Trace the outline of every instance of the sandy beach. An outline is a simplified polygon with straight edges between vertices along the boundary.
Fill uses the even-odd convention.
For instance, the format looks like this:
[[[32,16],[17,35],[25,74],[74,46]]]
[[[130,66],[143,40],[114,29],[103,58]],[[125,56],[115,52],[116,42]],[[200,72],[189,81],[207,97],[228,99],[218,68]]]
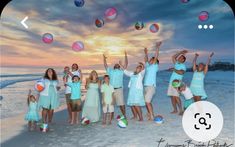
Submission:
[[[145,122],[140,122],[132,120],[128,120],[129,124],[127,128],[123,129],[119,128],[115,119],[112,123],[112,125],[103,127],[100,122],[88,125],[89,126],[75,125],[72,126],[66,123],[67,117],[67,113],[63,104],[55,114],[54,121],[55,123],[51,125],[51,131],[47,133],[43,133],[38,131],[32,132],[27,132],[27,123],[24,119],[24,112],[13,117],[5,118],[1,120],[1,146],[6,147],[22,146],[26,147],[49,146],[68,147],[70,146],[89,147],[146,147],[165,146],[168,142],[168,145],[180,145],[184,144],[187,145],[187,140],[190,140],[184,132],[182,126],[181,121],[182,117],[178,115],[170,114],[171,109],[172,111],[170,100],[166,95],[167,86],[170,73],[166,72],[159,72],[157,80],[158,85],[157,88],[157,93],[154,98],[153,101],[154,110],[156,114],[161,114],[164,118],[164,123],[160,125],[147,121],[145,117]],[[212,102],[220,108],[224,117],[224,126],[222,131],[218,137],[213,141],[211,141],[212,144],[216,142],[222,145],[226,143],[228,145],[234,144],[234,85],[233,72],[227,72],[217,71],[215,72],[209,72],[206,78],[205,86],[208,96],[208,101]],[[192,73],[187,73],[185,76],[186,83],[189,84],[192,77]],[[129,107],[127,107],[127,117],[131,118],[131,111]],[[126,99],[128,90],[126,87],[124,91]],[[115,110],[115,116],[120,114],[117,108]],[[142,110],[144,115],[146,114],[146,110],[143,106]],[[128,82],[128,78],[124,78],[124,83]],[[200,143],[192,141],[196,144],[200,144]],[[160,139],[164,142],[159,143]]]

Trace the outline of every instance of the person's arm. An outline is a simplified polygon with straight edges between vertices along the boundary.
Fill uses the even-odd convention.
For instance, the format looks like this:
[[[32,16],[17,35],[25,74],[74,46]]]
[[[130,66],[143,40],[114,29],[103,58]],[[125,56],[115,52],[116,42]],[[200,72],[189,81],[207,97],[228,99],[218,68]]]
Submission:
[[[124,70],[126,69],[126,66],[123,65],[121,59],[119,62],[120,67]]]
[[[177,53],[172,56],[172,62],[175,64],[178,56],[182,54],[184,55],[189,51],[185,50],[182,50],[184,51],[181,51]]]
[[[196,62],[199,55],[200,54],[195,53],[195,56],[193,60],[193,71],[196,71],[196,65],[197,63]]]
[[[105,95],[102,91],[102,106],[103,106],[107,105],[105,103],[104,97]]]
[[[82,71],[79,69],[80,79],[81,84],[82,83],[83,75]]]
[[[27,103],[29,106],[30,97],[32,92],[30,88],[29,90],[27,99]]]
[[[126,50],[125,52],[125,70],[127,68],[128,64],[128,58]]]
[[[134,74],[134,73],[129,71],[125,69],[124,72],[125,75],[130,77],[130,76]]]
[[[214,54],[213,52],[209,55],[208,60],[205,66],[204,70],[204,74],[206,74],[208,71],[208,67],[211,61],[211,59]]]
[[[148,62],[148,49],[146,47],[144,50],[145,55],[144,59],[145,63]]]
[[[185,72],[185,70],[178,70],[174,69],[173,71],[177,73],[178,74],[183,75]]]
[[[161,41],[159,42],[157,42],[156,45],[156,50],[154,58],[155,56],[154,60],[154,63],[156,63],[158,59],[159,55],[159,50],[162,43]]]
[[[145,67],[143,63],[141,62],[138,63],[142,66],[142,70],[143,69],[140,73],[143,77],[145,73]]]
[[[89,81],[90,83],[89,78],[86,79],[85,89],[88,89],[89,83]]]
[[[112,94],[112,100],[111,105],[114,105],[115,103],[114,91]]]
[[[107,70],[108,66],[107,62],[107,58],[103,53],[103,60],[105,69]]]

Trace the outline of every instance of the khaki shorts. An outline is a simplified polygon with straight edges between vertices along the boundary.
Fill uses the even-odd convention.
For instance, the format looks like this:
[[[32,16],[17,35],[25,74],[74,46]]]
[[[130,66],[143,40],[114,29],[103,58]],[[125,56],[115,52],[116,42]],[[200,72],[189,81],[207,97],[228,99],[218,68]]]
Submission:
[[[82,110],[81,100],[79,99],[75,99],[77,100],[70,100],[71,104],[70,102],[72,112],[78,112]]]
[[[110,113],[114,112],[114,105],[110,105],[106,104],[108,105],[103,106],[103,113]]]
[[[67,93],[69,94],[65,94],[66,102],[68,104],[71,102],[70,97],[71,97],[71,93]]]
[[[155,87],[153,86],[146,86],[144,89],[144,94],[145,102],[147,103],[151,103],[153,97],[155,93]]]
[[[170,84],[169,83],[167,94],[169,96],[174,96],[179,97],[179,92],[175,89],[177,88],[175,88]]]
[[[115,89],[114,92],[114,96],[115,102],[117,106],[121,106],[125,105],[124,101],[123,88],[118,88],[120,89]]]

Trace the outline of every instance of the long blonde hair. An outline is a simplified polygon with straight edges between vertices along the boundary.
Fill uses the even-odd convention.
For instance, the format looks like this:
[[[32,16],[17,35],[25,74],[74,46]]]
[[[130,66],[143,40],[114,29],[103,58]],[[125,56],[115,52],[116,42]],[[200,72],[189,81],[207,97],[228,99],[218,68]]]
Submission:
[[[93,74],[97,75],[96,76],[96,79],[95,79],[97,83],[99,80],[98,73],[94,70],[90,72],[92,73],[89,74],[89,82],[94,81],[92,80],[93,78]]]

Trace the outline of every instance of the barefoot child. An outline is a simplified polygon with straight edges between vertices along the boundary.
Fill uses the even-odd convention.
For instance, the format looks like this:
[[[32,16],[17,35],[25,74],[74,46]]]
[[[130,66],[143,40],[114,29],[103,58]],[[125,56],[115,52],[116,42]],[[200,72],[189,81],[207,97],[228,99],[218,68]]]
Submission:
[[[27,101],[28,105],[29,108],[27,113],[25,117],[25,120],[29,121],[28,122],[28,130],[31,131],[36,130],[36,122],[39,121],[40,118],[39,117],[38,111],[37,100],[34,95],[31,94],[31,90],[30,88],[28,95]]]
[[[71,94],[70,101],[72,102],[70,102],[72,113],[72,119],[70,124],[76,124],[78,123],[78,119],[79,113],[81,110],[81,82],[79,76],[76,75],[72,77],[72,81],[74,82],[68,82],[65,84],[71,88]]]
[[[193,97],[193,95],[190,89],[185,83],[181,82],[178,80],[173,80],[172,85],[175,89],[176,88],[179,93],[184,96],[185,100],[184,101],[184,110],[185,110],[194,102]]]
[[[102,99],[103,114],[103,123],[101,124],[105,125],[106,123],[107,118],[108,116],[109,123],[107,124],[111,124],[112,118],[113,118],[114,108],[114,89],[112,85],[110,83],[110,79],[108,75],[105,75],[104,78],[104,83],[101,87]]]
[[[215,53],[211,53],[209,57],[206,65],[202,63],[201,63],[198,65],[196,65],[197,57],[200,55],[198,54],[196,52],[195,57],[193,61],[193,70],[194,72],[190,87],[191,90],[194,96],[194,101],[196,102],[201,100],[202,99],[206,99],[207,97],[206,93],[204,89],[204,80],[206,73],[207,73],[209,64],[210,64],[211,58],[214,54]]]

